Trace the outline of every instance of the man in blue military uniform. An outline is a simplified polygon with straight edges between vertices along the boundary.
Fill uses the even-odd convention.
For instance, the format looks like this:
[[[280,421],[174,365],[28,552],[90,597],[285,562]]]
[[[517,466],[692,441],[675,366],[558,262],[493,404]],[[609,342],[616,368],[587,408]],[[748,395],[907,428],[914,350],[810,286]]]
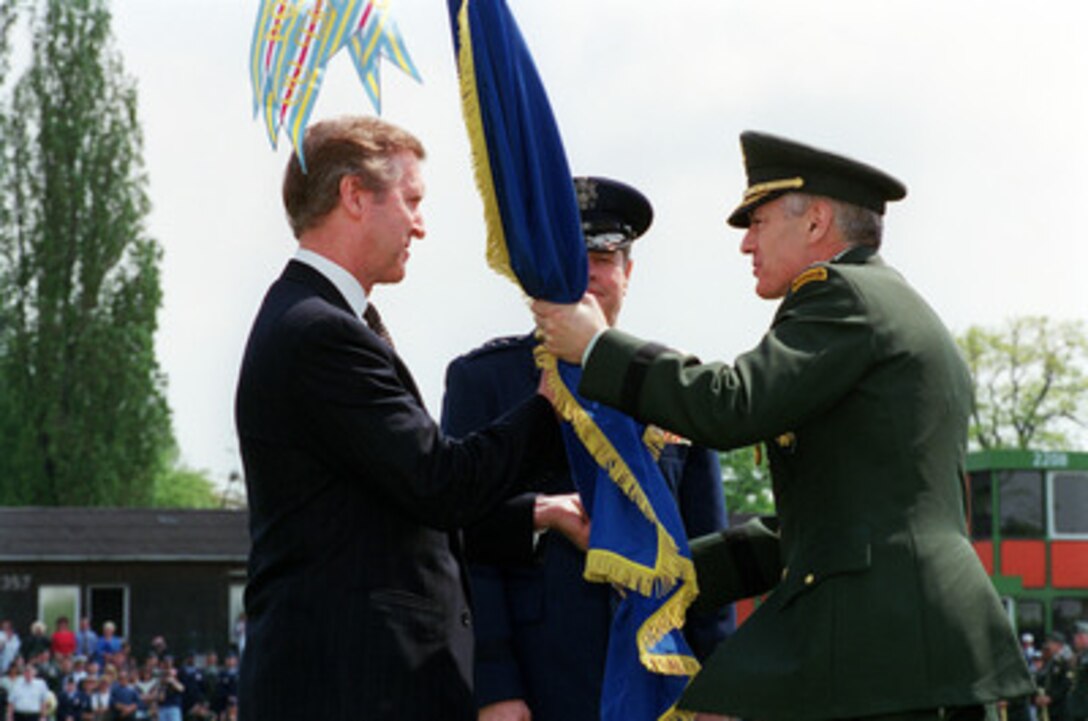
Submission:
[[[511,500],[482,523],[466,532],[468,554],[477,561],[470,567],[476,623],[476,693],[482,721],[596,721],[611,620],[612,592],[610,586],[583,581],[585,554],[563,536],[548,532],[535,543],[532,521],[534,510],[575,491],[567,473],[552,473],[534,491]],[[624,184],[604,178],[575,178],[589,262],[588,292],[596,297],[612,325],[617,321],[632,270],[630,244],[645,232],[652,219],[652,207],[640,192]],[[452,436],[466,435],[537,391],[540,376],[531,354],[537,341],[531,334],[497,339],[453,361],[448,368],[443,413],[443,429]],[[666,433],[669,440],[658,462],[677,502],[689,536],[718,531],[727,525],[717,454]],[[689,619],[685,633],[697,657],[704,658],[731,629],[730,615],[720,610]]]
[[[882,171],[849,158],[764,133],[746,132],[741,137],[749,185],[728,223],[746,230],[740,250],[751,257],[759,297],[781,300],[770,329],[756,347],[728,363],[708,363],[608,327],[592,295],[571,306],[535,302],[533,308],[549,349],[564,360],[583,363],[580,394],[715,448],[728,449],[763,441],[768,450],[778,518],[777,533],[724,533],[691,542],[703,604],[772,591],[752,616],[716,651],[690,683],[678,705],[681,709],[769,721],[981,719],[984,703],[1029,695],[1034,687],[1008,619],[965,531],[965,458],[972,389],[968,370],[949,332],[923,298],[879,257],[885,203],[905,197],[904,184]]]

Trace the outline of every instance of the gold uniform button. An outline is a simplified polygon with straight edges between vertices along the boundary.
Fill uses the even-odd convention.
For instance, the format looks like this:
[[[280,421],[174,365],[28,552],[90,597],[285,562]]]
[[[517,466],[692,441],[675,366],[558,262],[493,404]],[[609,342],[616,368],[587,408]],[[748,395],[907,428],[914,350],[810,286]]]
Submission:
[[[812,585],[815,581],[815,577],[814,575],[810,573],[805,577],[804,581],[805,585]]]

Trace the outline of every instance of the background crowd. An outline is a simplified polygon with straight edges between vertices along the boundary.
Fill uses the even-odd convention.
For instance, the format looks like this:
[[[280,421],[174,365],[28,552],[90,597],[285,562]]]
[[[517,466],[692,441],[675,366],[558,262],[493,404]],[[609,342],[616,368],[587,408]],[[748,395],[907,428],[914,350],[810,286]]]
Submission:
[[[163,721],[229,721],[237,717],[238,656],[233,648],[221,661],[216,651],[188,652],[178,662],[162,636],[154,637],[147,648],[139,652],[117,634],[115,624],[107,620],[96,633],[88,618],[82,618],[74,631],[68,619],[61,616],[51,634],[40,620],[32,623],[27,634],[20,636],[10,620],[0,620],[0,698],[6,721],[118,721],[124,719],[159,719]]]
[[[1007,716],[1010,721],[1083,721],[1088,718],[1088,622],[1075,622],[1070,639],[1066,634],[1056,631],[1047,634],[1037,646],[1033,633],[1022,634],[1021,643],[1025,658],[1035,678],[1037,689],[1034,695],[1008,704]]]

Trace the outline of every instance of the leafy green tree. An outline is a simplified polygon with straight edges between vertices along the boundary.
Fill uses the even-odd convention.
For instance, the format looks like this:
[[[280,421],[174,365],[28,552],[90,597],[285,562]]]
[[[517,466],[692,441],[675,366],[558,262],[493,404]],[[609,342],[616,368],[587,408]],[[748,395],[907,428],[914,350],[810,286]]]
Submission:
[[[8,504],[60,505],[149,505],[154,498],[156,478],[167,470],[174,435],[153,342],[160,302],[160,247],[145,231],[144,220],[149,210],[134,81],[125,75],[111,37],[109,12],[104,0],[42,0],[29,20],[33,36],[30,62],[0,113],[0,166],[5,167],[0,212],[0,502]]]
[[[722,454],[720,458],[727,510],[731,513],[748,513],[765,515],[774,513],[774,503],[769,470],[764,462],[758,462],[757,453],[754,447],[736,449]]]
[[[971,419],[970,440],[972,446],[981,449],[1012,448],[1067,449],[1075,447],[1078,431],[1084,428],[1088,401],[1088,339],[1083,321],[1056,322],[1044,317],[1029,316],[1011,319],[997,330],[973,326],[957,339],[973,376],[975,403]]]
[[[217,508],[223,505],[221,498],[204,472],[185,467],[181,464],[176,449],[170,452],[170,457],[165,465],[167,470],[156,476],[152,494],[151,505],[158,508]]]

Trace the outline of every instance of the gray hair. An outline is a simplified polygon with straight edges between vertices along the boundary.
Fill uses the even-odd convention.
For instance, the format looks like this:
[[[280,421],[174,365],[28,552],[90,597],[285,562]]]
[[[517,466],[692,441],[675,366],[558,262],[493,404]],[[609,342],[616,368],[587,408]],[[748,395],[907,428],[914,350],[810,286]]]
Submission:
[[[872,210],[829,198],[823,198],[831,204],[833,211],[833,222],[839,229],[845,241],[852,246],[865,246],[879,249],[882,240],[883,220],[881,215]],[[803,215],[817,196],[800,193],[791,193],[785,196],[784,209],[791,217]]]

